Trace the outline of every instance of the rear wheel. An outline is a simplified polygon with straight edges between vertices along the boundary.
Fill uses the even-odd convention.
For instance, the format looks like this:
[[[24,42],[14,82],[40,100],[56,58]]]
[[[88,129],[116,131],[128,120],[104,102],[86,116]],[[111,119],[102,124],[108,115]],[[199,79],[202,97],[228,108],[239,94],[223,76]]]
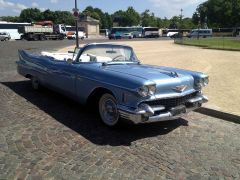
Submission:
[[[42,41],[46,40],[46,39],[45,35],[40,35],[40,40]]]
[[[33,39],[34,41],[38,41],[39,40],[39,36],[38,35],[34,35]]]
[[[110,94],[108,93],[106,93],[102,95],[99,101],[99,105],[98,107],[100,116],[103,123],[108,126],[112,127],[117,125],[119,121],[119,113],[117,107],[116,99]]]

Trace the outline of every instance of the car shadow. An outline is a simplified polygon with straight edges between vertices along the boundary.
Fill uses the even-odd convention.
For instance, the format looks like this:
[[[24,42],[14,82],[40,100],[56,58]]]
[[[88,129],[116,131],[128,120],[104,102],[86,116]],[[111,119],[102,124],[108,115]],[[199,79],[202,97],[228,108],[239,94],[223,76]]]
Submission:
[[[44,88],[39,91],[35,91],[32,89],[30,81],[26,80],[25,81],[9,82],[0,82],[4,85],[12,90],[17,94],[26,99],[26,100],[39,108],[59,122],[76,132],[88,140],[95,144],[100,145],[122,146],[121,145],[127,146],[131,145],[131,142],[141,139],[151,137],[163,135],[167,134],[177,128],[181,126],[188,126],[188,121],[181,119],[165,122],[146,124],[135,125],[127,123],[121,123],[118,127],[114,128],[109,128],[103,125],[100,121],[97,113],[93,111],[89,111],[89,107],[80,105],[72,100],[65,97],[60,94]]]

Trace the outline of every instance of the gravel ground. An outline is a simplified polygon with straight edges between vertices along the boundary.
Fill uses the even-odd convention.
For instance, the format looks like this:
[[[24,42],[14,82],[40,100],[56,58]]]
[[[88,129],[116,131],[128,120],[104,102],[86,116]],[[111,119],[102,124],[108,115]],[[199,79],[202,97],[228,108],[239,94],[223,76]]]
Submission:
[[[32,90],[30,81],[16,74],[15,62],[17,58],[16,49],[35,48],[31,51],[39,52],[43,50],[54,51],[64,46],[70,46],[73,41],[20,42],[0,43],[0,125],[0,179],[100,179],[104,180],[109,179],[208,179],[240,179],[240,144],[239,137],[240,125],[192,112],[185,117],[175,121],[149,124],[134,126],[136,125],[123,124],[119,127],[114,129],[107,128],[100,123],[98,116],[76,103],[54,92],[45,89],[37,92]],[[130,42],[139,52],[142,59],[152,55],[147,53],[145,48],[141,51],[141,46],[137,46],[138,42]],[[150,48],[151,43],[145,42]]]

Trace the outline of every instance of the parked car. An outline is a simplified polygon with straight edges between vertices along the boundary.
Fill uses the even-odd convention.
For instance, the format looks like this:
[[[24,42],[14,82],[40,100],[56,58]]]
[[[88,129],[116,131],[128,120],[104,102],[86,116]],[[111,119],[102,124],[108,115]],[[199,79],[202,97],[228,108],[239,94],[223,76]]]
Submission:
[[[187,37],[192,38],[203,37],[204,38],[208,37],[212,37],[212,29],[193,29]]]
[[[142,38],[142,32],[136,31],[132,31],[134,32],[131,32],[133,36],[133,38]]]
[[[180,32],[168,32],[167,35],[167,37],[171,37],[172,38]]]
[[[116,32],[114,33],[110,33],[108,36],[110,40],[113,39],[121,39],[122,37],[122,33],[120,32]]]
[[[7,41],[11,39],[11,37],[9,33],[5,32],[0,32],[0,41]]]
[[[123,33],[121,36],[122,39],[133,39],[133,34],[131,33]]]
[[[93,43],[85,46],[73,54],[71,59],[69,53],[53,55],[55,54],[36,55],[28,53],[24,50],[19,50],[19,60],[17,64],[18,73],[25,77],[30,78],[34,89],[38,89],[40,86],[44,86],[72,98],[82,104],[89,102],[93,102],[97,104],[98,109],[102,122],[108,126],[116,126],[122,118],[129,120],[136,124],[141,123],[164,121],[176,119],[190,111],[199,108],[204,103],[208,101],[207,97],[202,94],[202,88],[208,84],[208,76],[203,73],[167,67],[147,65],[141,64],[133,50],[130,46],[113,44],[99,44]]]
[[[67,35],[67,39],[71,40],[72,39],[76,39],[76,33],[74,32],[75,33],[70,33]],[[85,40],[86,36],[84,32],[79,31],[78,34],[78,38],[83,40],[84,38]]]
[[[183,34],[178,32],[174,34],[169,37],[173,39],[178,38],[182,38],[183,36]]]

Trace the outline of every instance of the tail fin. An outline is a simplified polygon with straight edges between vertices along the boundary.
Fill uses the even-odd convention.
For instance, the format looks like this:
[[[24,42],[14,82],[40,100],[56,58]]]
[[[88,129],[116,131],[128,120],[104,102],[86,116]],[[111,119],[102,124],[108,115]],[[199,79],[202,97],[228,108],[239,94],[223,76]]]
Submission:
[[[30,57],[28,53],[27,54],[26,50],[18,50],[19,58],[20,62],[21,60],[25,60],[30,59]]]

